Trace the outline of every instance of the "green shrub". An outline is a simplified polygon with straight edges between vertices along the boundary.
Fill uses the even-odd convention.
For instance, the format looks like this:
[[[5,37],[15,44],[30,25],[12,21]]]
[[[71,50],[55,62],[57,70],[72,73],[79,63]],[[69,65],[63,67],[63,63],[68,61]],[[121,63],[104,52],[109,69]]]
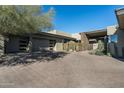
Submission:
[[[99,56],[105,55],[105,48],[104,41],[103,43],[100,39],[98,42],[98,48],[97,49],[90,52],[88,53],[94,55],[92,54],[96,55],[100,55]]]
[[[100,51],[96,51],[95,54],[95,55],[99,55],[100,56],[104,55],[104,52]]]

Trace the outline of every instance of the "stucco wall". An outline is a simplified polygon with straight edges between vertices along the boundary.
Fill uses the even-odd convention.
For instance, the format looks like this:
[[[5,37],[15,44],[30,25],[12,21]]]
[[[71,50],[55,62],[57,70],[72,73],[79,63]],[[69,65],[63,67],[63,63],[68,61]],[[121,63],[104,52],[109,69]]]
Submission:
[[[93,50],[94,50],[98,48],[98,43],[93,43]]]
[[[120,57],[124,57],[124,49],[123,51],[124,47],[124,31],[119,29],[118,28],[116,33],[117,35],[117,43],[115,44],[111,44],[110,42],[109,46],[110,52],[113,56]]]
[[[119,46],[120,46],[124,47],[124,31],[122,30],[118,30],[117,33],[118,37],[118,41],[117,41]]]
[[[107,29],[107,35],[114,35],[117,31],[116,26],[108,26]]]
[[[124,56],[123,54],[124,52],[123,50],[124,46],[124,31],[122,30],[118,30],[117,32],[118,38],[117,44],[118,54],[119,58],[120,57]]]
[[[108,49],[112,56],[117,56],[118,54],[117,55],[116,44],[114,43],[109,43],[108,45]]]
[[[57,39],[56,42],[54,49],[56,51],[63,51],[63,40],[61,39]]]

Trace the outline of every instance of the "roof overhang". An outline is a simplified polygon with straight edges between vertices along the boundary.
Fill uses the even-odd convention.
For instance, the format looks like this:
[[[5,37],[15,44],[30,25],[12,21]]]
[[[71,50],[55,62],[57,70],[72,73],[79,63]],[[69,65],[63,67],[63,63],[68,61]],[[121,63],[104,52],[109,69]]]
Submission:
[[[46,36],[59,38],[72,40],[76,40],[77,39],[72,37],[61,35],[55,34],[44,32],[38,32],[36,33],[32,33],[35,35],[42,35]]]
[[[124,8],[119,9],[115,10],[115,12],[119,26],[120,29],[124,30]]]
[[[106,36],[107,36],[107,30],[106,29],[103,29],[101,30],[92,31],[88,32],[84,32],[89,39],[91,39],[102,38]]]
[[[72,40],[76,40],[76,38],[66,36],[62,35],[53,34],[45,32],[35,32],[30,35],[32,35],[32,38],[34,36],[40,38],[44,37],[42,36],[46,37],[50,37],[62,39]],[[2,35],[4,35],[11,36],[9,35],[19,36],[23,36],[28,37],[30,34],[31,33],[27,33],[17,34],[6,33]]]

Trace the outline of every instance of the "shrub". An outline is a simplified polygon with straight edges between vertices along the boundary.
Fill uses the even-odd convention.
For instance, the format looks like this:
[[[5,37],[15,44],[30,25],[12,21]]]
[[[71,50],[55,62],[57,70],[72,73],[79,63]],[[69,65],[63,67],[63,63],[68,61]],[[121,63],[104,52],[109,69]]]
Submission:
[[[95,55],[99,55],[100,56],[104,55],[104,52],[100,51],[96,51],[95,54]]]
[[[105,48],[104,41],[103,43],[100,39],[98,42],[98,48],[97,49],[90,52],[88,53],[90,54],[100,55],[99,56],[105,55]]]

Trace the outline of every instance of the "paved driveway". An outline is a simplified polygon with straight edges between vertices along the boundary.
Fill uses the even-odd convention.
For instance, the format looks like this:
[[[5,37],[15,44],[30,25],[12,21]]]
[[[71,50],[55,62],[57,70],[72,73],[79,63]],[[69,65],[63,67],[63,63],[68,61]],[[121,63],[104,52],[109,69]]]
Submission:
[[[66,87],[64,88],[73,87],[80,87],[78,88],[86,87],[84,88],[91,87],[124,87],[124,62],[122,62],[116,59],[110,57],[102,56],[89,55],[87,52],[79,52],[77,53],[72,53],[65,56],[63,57],[65,58],[61,58],[51,61],[47,62],[49,61],[38,62],[27,65],[8,66],[0,67],[0,87]]]

